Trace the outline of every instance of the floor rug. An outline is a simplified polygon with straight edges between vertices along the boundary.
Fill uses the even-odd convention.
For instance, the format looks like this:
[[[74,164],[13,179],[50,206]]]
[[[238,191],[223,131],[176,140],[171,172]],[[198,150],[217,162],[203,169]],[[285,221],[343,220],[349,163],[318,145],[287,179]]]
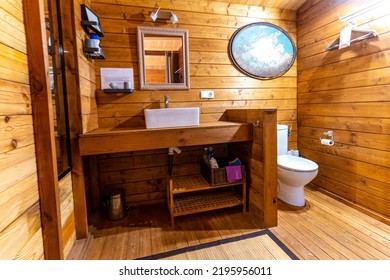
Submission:
[[[270,231],[267,229],[264,230],[234,237],[202,244],[188,247],[140,258],[138,260],[157,260],[161,259],[182,260],[298,260],[299,258],[292,252]]]

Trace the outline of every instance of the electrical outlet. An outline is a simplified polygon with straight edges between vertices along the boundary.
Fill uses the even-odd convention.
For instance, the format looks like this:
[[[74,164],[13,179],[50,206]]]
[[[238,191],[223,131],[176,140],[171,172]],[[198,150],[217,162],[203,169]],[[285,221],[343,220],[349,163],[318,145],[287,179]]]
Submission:
[[[202,90],[200,92],[201,94],[201,98],[214,98],[214,90]]]

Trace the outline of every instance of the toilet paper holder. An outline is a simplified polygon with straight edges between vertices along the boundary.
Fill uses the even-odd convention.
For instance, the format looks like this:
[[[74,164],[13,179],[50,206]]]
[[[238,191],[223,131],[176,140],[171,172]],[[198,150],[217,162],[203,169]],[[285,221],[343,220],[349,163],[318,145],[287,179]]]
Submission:
[[[323,134],[328,136],[329,137],[330,137],[329,141],[330,139],[333,143],[334,139],[333,138],[334,134],[332,130],[330,130],[323,133]],[[321,140],[324,138],[320,137],[320,141]]]

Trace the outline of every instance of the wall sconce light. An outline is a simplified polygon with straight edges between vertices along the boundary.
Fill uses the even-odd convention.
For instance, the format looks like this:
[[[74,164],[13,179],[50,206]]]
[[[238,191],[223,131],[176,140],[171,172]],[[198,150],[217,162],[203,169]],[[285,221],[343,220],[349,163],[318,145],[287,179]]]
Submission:
[[[102,37],[104,36],[100,23],[99,17],[90,9],[84,4],[81,4],[81,13],[82,19],[81,24],[84,30],[87,34],[94,33],[98,34],[98,36]]]
[[[160,9],[158,6],[157,10],[153,11],[150,15],[151,20],[154,22],[158,19],[172,20],[170,21],[174,24],[175,24],[179,21],[177,16],[172,12],[164,11],[160,11]]]
[[[81,15],[82,19],[81,23],[82,27],[87,35],[89,35],[89,38],[86,38],[83,43],[83,51],[88,59],[105,59],[105,55],[100,47],[100,37],[104,36],[102,29],[100,25],[99,17],[90,9],[85,5],[81,3]]]
[[[170,20],[171,20],[173,24],[175,24],[179,21],[177,16],[173,13],[171,11],[171,15]]]
[[[150,14],[150,17],[153,22],[155,22],[157,20],[158,16],[158,15],[160,8],[158,8],[158,9]]]

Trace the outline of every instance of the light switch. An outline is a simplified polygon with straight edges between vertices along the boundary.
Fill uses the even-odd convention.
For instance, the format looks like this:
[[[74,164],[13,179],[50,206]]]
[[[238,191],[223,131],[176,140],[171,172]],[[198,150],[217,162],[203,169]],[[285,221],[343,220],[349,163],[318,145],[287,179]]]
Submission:
[[[201,94],[201,98],[214,98],[214,90],[202,90],[200,92]]]

